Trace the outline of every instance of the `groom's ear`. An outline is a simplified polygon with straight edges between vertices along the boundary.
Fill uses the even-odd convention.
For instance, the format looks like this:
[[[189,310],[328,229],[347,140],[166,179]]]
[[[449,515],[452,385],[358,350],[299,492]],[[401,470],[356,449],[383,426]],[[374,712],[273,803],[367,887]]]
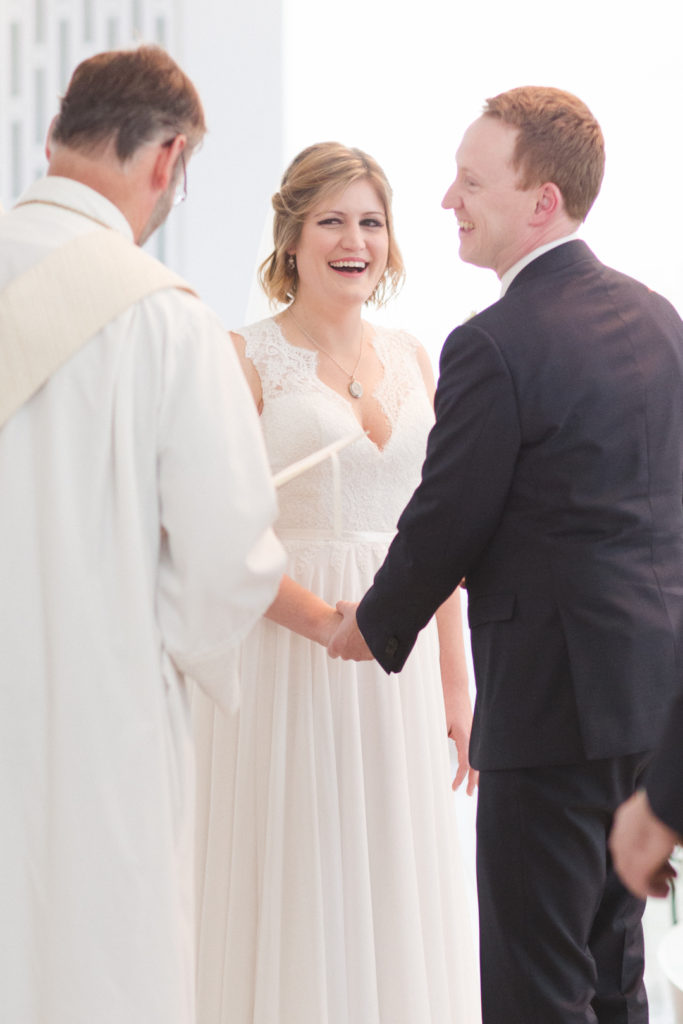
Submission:
[[[531,220],[532,224],[542,224],[564,208],[564,201],[560,189],[553,182],[546,182],[536,190],[536,201]]]

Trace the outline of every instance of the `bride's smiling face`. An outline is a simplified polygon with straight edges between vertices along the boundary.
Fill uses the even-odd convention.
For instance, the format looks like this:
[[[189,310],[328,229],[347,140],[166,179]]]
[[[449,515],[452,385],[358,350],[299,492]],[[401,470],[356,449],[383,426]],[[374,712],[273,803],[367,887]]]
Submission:
[[[371,295],[381,278],[387,265],[389,242],[386,215],[382,201],[371,183],[366,179],[359,179],[343,190],[324,200],[305,219],[297,246],[292,251],[296,256],[298,280],[297,298],[305,300],[307,294],[311,294],[317,301],[326,296],[330,301],[347,301],[364,303]]]

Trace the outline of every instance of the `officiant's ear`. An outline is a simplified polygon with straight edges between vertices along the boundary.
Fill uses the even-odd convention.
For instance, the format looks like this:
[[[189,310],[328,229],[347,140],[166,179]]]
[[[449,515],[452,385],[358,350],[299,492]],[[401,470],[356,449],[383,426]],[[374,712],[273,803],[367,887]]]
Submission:
[[[532,224],[539,224],[545,221],[563,207],[564,201],[560,190],[557,185],[551,182],[546,182],[537,189],[537,199],[532,219]]]
[[[154,183],[163,193],[169,185],[178,165],[181,153],[185,150],[187,142],[186,135],[178,134],[171,139],[159,144],[153,169]]]
[[[52,142],[53,129],[58,115],[55,115],[51,121],[47,133],[45,143],[45,155],[49,163],[51,158]]]

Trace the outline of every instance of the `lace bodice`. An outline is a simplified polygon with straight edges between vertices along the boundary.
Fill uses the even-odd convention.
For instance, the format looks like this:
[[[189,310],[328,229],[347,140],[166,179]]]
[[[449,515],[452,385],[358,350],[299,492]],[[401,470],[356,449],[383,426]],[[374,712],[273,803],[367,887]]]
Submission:
[[[433,414],[417,359],[415,339],[404,332],[375,326],[372,343],[385,372],[374,394],[391,427],[391,434],[383,450],[363,436],[340,452],[342,530],[347,531],[391,531],[418,482]],[[326,385],[317,376],[318,353],[289,344],[274,319],[268,319],[239,330],[246,343],[246,353],[260,376],[263,392],[262,425],[273,473],[358,428],[358,423],[348,400]],[[277,527],[288,530],[332,530],[334,519],[334,490],[331,464],[328,460],[282,486],[278,492],[280,511]]]

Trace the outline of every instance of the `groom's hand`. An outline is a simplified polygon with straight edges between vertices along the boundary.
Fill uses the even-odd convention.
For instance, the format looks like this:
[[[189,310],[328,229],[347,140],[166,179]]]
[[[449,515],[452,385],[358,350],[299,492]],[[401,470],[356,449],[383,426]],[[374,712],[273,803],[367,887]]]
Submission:
[[[341,601],[336,604],[337,611],[342,615],[342,621],[330,640],[327,649],[330,657],[356,661],[373,660],[373,656],[358,627],[356,619],[356,613],[357,603]]]

